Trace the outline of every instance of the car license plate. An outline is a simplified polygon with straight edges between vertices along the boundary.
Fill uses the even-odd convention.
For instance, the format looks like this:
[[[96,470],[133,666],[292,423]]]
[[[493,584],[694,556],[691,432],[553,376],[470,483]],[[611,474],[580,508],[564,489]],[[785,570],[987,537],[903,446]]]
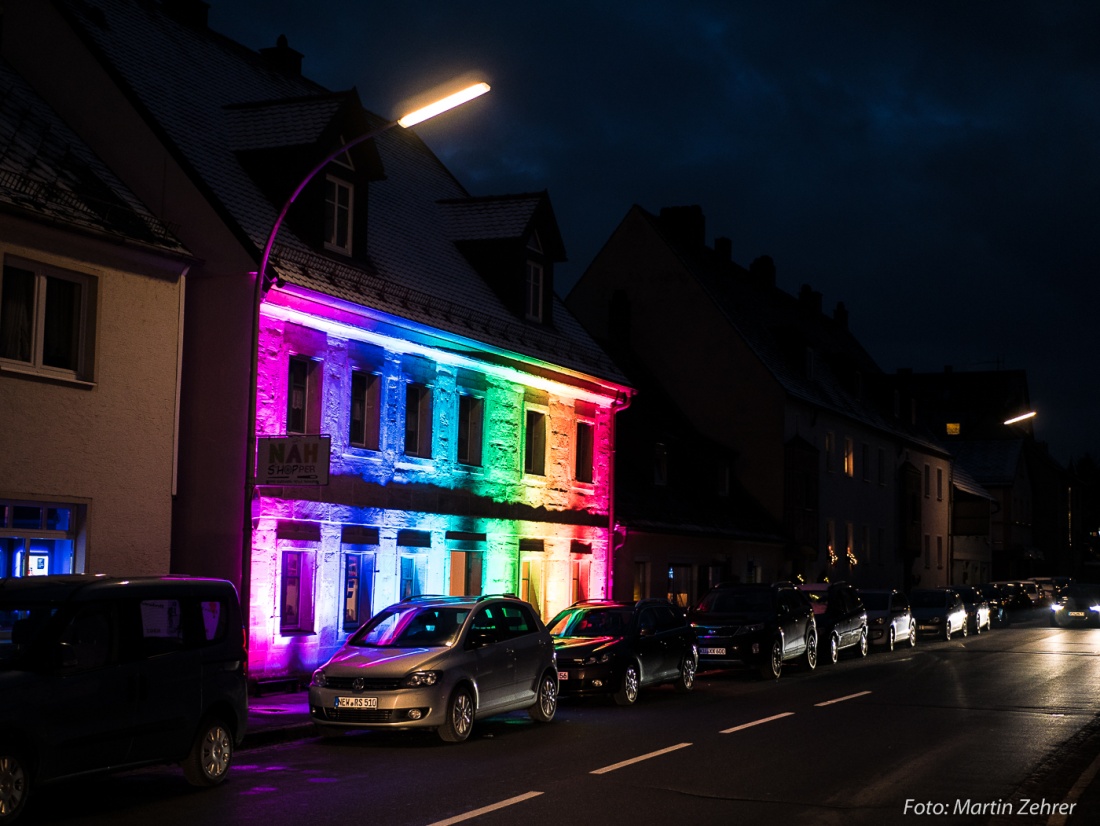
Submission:
[[[1082,611],[1070,611],[1068,616],[1075,617],[1084,617],[1086,614]]]
[[[559,681],[566,681],[570,680],[568,671],[558,671],[558,677]]]
[[[706,656],[725,656],[727,652],[725,647],[705,647],[700,649],[700,654]]]
[[[335,698],[334,708],[356,708],[377,709],[379,700],[375,697],[343,697],[339,696]]]

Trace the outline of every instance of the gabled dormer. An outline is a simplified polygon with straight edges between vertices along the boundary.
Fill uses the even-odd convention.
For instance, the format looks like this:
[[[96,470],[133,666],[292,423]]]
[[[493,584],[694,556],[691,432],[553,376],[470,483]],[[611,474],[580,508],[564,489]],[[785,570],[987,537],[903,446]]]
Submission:
[[[243,169],[254,181],[277,212],[317,164],[344,145],[377,127],[382,123],[363,109],[354,90],[348,92],[234,105],[226,108],[231,144]],[[366,141],[337,154],[298,194],[283,224],[316,252],[344,258],[360,264],[369,263],[367,197],[367,184],[385,177],[374,141]]]
[[[536,325],[553,326],[554,264],[566,260],[560,233],[547,192],[524,194],[440,201],[449,237],[517,319]]]

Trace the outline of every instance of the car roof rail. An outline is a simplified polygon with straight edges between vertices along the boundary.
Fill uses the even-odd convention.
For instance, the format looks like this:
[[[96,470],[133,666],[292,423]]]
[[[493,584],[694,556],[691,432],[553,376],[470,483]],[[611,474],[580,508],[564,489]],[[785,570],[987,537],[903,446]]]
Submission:
[[[476,597],[477,601],[480,602],[488,599],[499,598],[504,598],[519,599],[517,594],[510,592],[503,592],[501,593],[483,594]]]

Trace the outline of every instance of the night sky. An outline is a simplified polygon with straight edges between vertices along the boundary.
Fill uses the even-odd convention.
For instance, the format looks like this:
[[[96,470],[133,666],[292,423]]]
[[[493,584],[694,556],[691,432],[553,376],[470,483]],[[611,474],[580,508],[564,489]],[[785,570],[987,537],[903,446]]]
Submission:
[[[386,117],[403,114],[402,101],[468,71],[492,83],[491,94],[416,130],[473,195],[549,190],[570,259],[557,273],[558,292],[564,296],[634,203],[656,213],[664,205],[700,204],[707,217],[707,239],[728,235],[740,265],[766,254],[776,261],[778,286],[794,294],[804,282],[823,293],[826,312],[842,300],[851,311],[850,328],[884,371],[1026,369],[1037,417],[1034,430],[1062,463],[1100,452],[1094,412],[1100,408],[1096,309],[1100,301],[1100,2],[998,2],[650,1],[363,2],[359,0],[211,0],[210,27],[254,49],[272,46],[281,33],[304,56],[303,73],[332,90],[356,87],[364,106]]]

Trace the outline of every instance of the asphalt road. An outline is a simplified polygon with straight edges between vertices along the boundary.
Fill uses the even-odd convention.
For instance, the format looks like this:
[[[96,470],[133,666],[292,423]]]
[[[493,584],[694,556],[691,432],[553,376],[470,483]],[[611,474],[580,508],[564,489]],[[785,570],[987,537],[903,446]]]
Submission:
[[[479,723],[467,743],[446,747],[430,733],[361,733],[326,742],[313,738],[241,752],[229,782],[213,790],[192,791],[172,766],[60,785],[37,801],[31,817],[41,823],[120,824],[307,824],[385,824],[391,826],[541,824],[750,824],[1019,823],[1095,823],[1100,809],[1078,794],[1081,776],[1093,763],[1100,738],[1100,630],[1055,630],[1035,621],[953,641],[921,640],[916,648],[858,658],[850,654],[813,672],[789,666],[778,683],[741,672],[705,672],[689,697],[665,687],[644,692],[637,706],[625,710],[601,701],[563,701],[554,723],[539,726],[520,713]]]

